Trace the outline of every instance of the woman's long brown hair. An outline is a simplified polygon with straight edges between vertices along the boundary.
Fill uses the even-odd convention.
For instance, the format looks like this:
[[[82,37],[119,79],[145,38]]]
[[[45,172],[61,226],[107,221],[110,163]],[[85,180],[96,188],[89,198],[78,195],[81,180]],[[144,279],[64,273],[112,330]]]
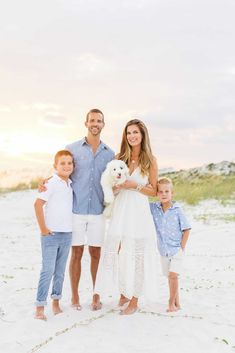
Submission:
[[[148,131],[145,125],[141,120],[137,119],[131,119],[126,125],[124,129],[121,143],[120,152],[118,156],[118,159],[123,160],[129,166],[131,162],[131,158],[132,148],[129,144],[127,138],[127,128],[132,125],[136,125],[139,129],[141,133],[142,137],[140,153],[138,161],[142,176],[143,175],[148,175],[152,161],[153,161],[153,155],[151,149]]]

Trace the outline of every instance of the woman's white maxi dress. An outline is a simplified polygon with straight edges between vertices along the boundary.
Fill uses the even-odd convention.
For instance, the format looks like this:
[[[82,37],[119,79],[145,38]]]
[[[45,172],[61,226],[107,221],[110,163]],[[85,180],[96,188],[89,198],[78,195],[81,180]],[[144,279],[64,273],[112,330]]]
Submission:
[[[133,296],[139,298],[142,294],[147,300],[156,301],[157,297],[157,288],[159,263],[156,244],[156,233],[154,224],[149,205],[148,197],[138,191],[129,189],[122,189],[116,197],[114,202],[113,209],[100,260],[96,281],[95,293],[101,294],[103,296],[109,296],[115,293],[122,294],[129,298]],[[129,180],[133,180],[142,185],[148,185],[148,177],[142,175],[138,166],[128,178]]]

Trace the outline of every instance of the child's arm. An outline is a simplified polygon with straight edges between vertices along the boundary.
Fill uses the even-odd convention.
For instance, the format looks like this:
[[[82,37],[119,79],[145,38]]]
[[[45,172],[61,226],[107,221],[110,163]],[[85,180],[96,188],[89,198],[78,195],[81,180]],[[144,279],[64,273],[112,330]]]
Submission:
[[[182,234],[181,247],[184,252],[186,245],[186,243],[187,243],[190,231],[190,229],[185,229],[187,230],[184,230]]]
[[[41,233],[41,235],[47,235],[52,233],[52,231],[47,228],[45,222],[44,214],[43,209],[43,205],[47,202],[41,199],[36,199],[35,203],[34,204],[35,211],[37,220]]]

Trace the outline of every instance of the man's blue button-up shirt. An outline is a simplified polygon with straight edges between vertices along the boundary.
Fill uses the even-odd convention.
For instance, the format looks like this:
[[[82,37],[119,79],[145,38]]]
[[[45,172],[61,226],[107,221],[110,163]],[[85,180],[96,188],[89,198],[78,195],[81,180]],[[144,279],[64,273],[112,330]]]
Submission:
[[[163,210],[160,202],[156,202],[154,203],[150,203],[150,206],[153,217],[157,235],[158,245],[159,251],[162,256],[173,256],[178,252],[181,247],[182,233],[184,230],[191,229],[191,227],[186,218],[180,206],[177,202],[173,202],[171,207],[165,212]]]
[[[100,183],[101,175],[105,169],[108,162],[114,158],[114,153],[108,146],[101,142],[95,154],[93,152],[91,147],[87,142],[85,138],[82,139],[64,147],[73,154],[75,165],[74,171],[70,177],[72,181],[73,195],[73,213],[85,215],[89,214],[94,215],[102,214],[104,208],[103,201],[103,191]]]

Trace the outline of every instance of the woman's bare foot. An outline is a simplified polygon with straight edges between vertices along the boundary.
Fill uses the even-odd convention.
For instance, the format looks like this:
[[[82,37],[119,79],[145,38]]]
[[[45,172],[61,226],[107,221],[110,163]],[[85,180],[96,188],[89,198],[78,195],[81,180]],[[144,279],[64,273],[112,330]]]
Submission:
[[[44,313],[44,306],[39,306],[35,308],[37,309],[36,310],[34,318],[37,319],[43,320],[46,321],[47,319],[47,318]]]
[[[63,312],[59,305],[59,300],[55,299],[52,301],[52,308],[54,315],[55,315],[59,314]]]
[[[121,294],[119,301],[118,306],[122,307],[122,306],[130,301],[130,299]]]
[[[93,300],[91,306],[91,310],[94,311],[100,310],[102,308],[102,304],[100,300],[100,296],[98,294],[94,294],[93,296]]]
[[[123,310],[121,310],[120,314],[123,315],[129,315],[133,314],[137,311],[138,307],[138,298],[134,297],[133,296],[129,302],[128,306]]]
[[[136,306],[129,305],[123,310],[121,310],[120,315],[129,315],[133,314],[137,311],[138,307]]]

